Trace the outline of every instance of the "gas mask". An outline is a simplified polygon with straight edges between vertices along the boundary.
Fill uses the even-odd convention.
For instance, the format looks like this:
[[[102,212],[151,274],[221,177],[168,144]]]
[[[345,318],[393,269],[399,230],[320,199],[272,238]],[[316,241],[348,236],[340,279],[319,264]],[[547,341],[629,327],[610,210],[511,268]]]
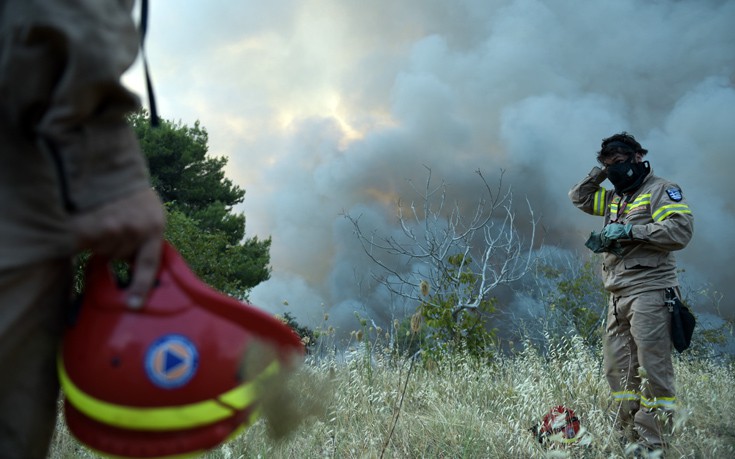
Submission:
[[[606,168],[608,178],[615,188],[616,193],[620,195],[631,192],[637,189],[641,184],[650,171],[650,165],[648,161],[645,161],[637,163],[633,162],[633,155],[629,160],[624,162],[611,165]]]

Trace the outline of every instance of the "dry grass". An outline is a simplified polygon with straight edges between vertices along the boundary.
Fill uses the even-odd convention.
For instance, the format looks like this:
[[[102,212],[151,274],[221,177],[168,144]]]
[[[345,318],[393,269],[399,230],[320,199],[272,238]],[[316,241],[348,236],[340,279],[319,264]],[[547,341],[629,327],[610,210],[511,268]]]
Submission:
[[[376,352],[355,354],[354,358],[338,362],[335,356],[306,364],[303,373],[292,386],[294,391],[309,395],[308,411],[314,414],[314,394],[324,402],[326,411],[307,420],[283,440],[275,441],[268,436],[267,422],[260,421],[233,441],[207,454],[207,458],[405,458],[624,458],[624,447],[613,437],[609,391],[600,369],[600,353],[587,350],[575,339],[552,346],[545,356],[530,348],[511,357],[506,357],[488,365],[477,365],[471,359],[458,357],[440,366],[411,365],[409,360],[391,358]],[[733,364],[704,359],[680,359],[675,359],[680,407],[676,420],[676,436],[666,457],[707,458],[735,458],[735,368]],[[551,407],[558,404],[569,406],[577,412],[586,431],[582,444],[552,449],[541,448],[527,429]],[[77,445],[60,425],[50,458],[96,457]]]

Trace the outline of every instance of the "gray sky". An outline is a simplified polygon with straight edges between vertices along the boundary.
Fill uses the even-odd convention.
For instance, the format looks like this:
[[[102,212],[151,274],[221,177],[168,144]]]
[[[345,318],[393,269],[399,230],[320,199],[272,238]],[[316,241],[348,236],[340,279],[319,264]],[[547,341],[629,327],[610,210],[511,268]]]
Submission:
[[[735,283],[731,262],[735,248],[735,210],[732,180],[735,166],[735,2],[710,0],[652,1],[415,0],[389,1],[380,0],[158,1],[152,2],[147,49],[161,117],[191,124],[198,119],[209,132],[211,154],[229,157],[228,175],[248,192],[241,210],[247,215],[247,236],[272,237],[272,279],[253,290],[252,302],[272,311],[290,310],[303,324],[319,324],[324,310],[338,318],[351,316],[353,309],[378,308],[375,291],[368,301],[359,281],[366,273],[357,242],[341,212],[365,214],[366,223],[388,233],[395,225],[394,200],[408,193],[407,179],[421,182],[426,179],[424,164],[468,200],[475,194],[473,171],[480,168],[493,178],[503,168],[518,200],[528,197],[546,229],[545,243],[582,254],[584,240],[601,222],[574,209],[566,191],[592,168],[602,138],[627,129],[644,145],[655,173],[680,184],[696,216],[696,234],[689,247],[677,255],[688,282],[698,288],[707,284],[733,299]],[[142,72],[137,66],[125,78],[143,96]]]

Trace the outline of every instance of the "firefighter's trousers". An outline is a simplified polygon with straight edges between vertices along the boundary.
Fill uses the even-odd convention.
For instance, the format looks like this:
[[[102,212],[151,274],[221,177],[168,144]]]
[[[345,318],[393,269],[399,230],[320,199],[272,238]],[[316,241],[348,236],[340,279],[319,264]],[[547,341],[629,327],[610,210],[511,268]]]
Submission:
[[[0,456],[9,459],[40,459],[46,457],[56,418],[59,387],[56,371],[56,356],[68,308],[71,282],[71,267],[68,259],[40,263],[26,267],[0,270]]]
[[[652,447],[664,447],[673,420],[672,416],[675,405],[674,373],[671,354],[672,346],[670,334],[671,318],[665,299],[665,290],[655,290],[633,295],[617,297],[612,295],[609,302],[604,349],[604,361],[606,376],[618,409],[618,427],[624,430],[633,427],[643,442]]]

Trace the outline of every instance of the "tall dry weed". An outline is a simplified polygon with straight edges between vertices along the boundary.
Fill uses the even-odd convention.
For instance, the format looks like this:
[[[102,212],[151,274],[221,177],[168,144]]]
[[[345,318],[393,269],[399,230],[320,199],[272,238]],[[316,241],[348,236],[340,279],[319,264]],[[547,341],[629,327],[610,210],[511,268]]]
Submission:
[[[613,419],[609,391],[600,368],[600,352],[583,345],[579,338],[550,341],[544,353],[528,345],[515,355],[499,357],[490,363],[481,363],[471,357],[459,355],[440,365],[427,366],[419,363],[409,372],[411,361],[380,352],[383,347],[371,344],[369,358],[365,358],[364,343],[356,343],[352,359],[338,353],[309,361],[305,367],[307,384],[291,385],[296,399],[313,400],[316,387],[324,409],[318,413],[314,411],[301,426],[279,441],[270,439],[268,421],[261,420],[233,441],[206,454],[206,458],[510,458],[623,458],[626,450],[613,435]],[[735,429],[731,420],[735,417],[735,370],[734,363],[709,359],[686,359],[675,357],[679,408],[675,420],[675,437],[666,458],[735,458]],[[560,404],[575,409],[585,430],[581,441],[570,446],[547,449],[538,444],[528,430],[551,407]],[[97,457],[77,445],[60,425],[50,458]]]

